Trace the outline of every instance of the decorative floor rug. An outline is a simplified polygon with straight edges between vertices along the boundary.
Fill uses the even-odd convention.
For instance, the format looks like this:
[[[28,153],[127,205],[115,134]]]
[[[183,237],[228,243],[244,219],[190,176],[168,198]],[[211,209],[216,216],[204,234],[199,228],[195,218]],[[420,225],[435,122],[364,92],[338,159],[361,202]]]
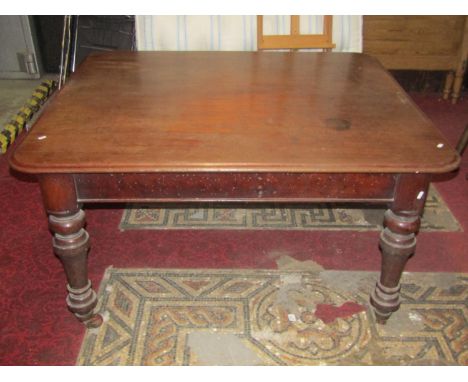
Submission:
[[[384,207],[350,205],[345,208],[341,205],[327,204],[277,205],[237,205],[236,209],[232,205],[212,204],[205,204],[199,205],[134,205],[124,211],[120,225],[120,230],[141,229],[248,229],[316,230],[378,230],[382,228],[383,216],[385,211]],[[431,185],[428,195],[423,216],[421,230],[426,231],[461,231],[459,224],[436,189]]]
[[[100,328],[87,330],[77,365],[468,365],[468,274],[428,273],[404,273],[402,285],[402,305],[385,326],[376,324],[368,303],[368,296],[378,276],[376,272],[288,270],[213,270],[119,269],[109,268],[101,284],[99,310],[105,320]]]

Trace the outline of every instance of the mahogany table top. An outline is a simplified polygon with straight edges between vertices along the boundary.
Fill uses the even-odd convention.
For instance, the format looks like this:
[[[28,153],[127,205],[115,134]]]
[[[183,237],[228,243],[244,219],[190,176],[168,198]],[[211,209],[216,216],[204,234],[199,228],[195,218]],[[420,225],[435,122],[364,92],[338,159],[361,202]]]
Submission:
[[[112,52],[88,57],[48,106],[29,134],[19,146],[11,159],[11,165],[19,171],[31,173],[66,173],[267,171],[272,172],[352,173],[447,172],[457,167],[460,158],[439,132],[377,60],[365,55],[348,53],[254,52]]]

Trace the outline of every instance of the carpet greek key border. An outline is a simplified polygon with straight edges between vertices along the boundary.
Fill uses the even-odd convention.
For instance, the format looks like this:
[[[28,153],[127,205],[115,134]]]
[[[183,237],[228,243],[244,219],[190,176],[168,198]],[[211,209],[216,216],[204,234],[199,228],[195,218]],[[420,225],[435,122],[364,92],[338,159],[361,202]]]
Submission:
[[[235,209],[232,205],[207,203],[199,205],[136,205],[125,210],[122,217],[120,225],[120,230],[143,229],[229,229],[270,230],[274,229],[289,230],[380,230],[383,221],[384,207],[330,204],[273,205],[237,205]],[[461,227],[435,188],[431,186],[428,196],[422,222],[421,231],[461,231]]]

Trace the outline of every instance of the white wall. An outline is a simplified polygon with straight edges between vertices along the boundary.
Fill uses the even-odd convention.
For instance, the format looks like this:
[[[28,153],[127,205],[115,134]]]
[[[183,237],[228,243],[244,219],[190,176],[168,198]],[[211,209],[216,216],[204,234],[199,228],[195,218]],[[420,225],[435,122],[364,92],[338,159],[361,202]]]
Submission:
[[[256,43],[256,16],[250,15],[248,16],[136,16],[136,34],[138,50],[195,50],[253,51],[257,50]],[[362,16],[333,16],[333,41],[336,45],[335,51],[350,52],[362,52]],[[264,34],[288,34],[290,26],[290,16],[264,16]],[[323,25],[323,16],[302,15],[300,18],[301,34],[321,33]]]

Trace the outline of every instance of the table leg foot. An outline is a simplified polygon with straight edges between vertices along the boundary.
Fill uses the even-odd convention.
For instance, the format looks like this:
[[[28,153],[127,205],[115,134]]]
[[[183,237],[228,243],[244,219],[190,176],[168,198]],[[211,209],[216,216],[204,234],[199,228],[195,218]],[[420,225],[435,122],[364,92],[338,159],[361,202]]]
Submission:
[[[410,255],[414,253],[416,245],[416,234],[420,225],[420,219],[417,212],[395,212],[388,210],[385,214],[384,225],[385,227],[380,236],[380,246],[382,254],[382,262],[380,279],[377,283],[375,289],[370,298],[370,302],[374,309],[377,323],[385,324],[391,314],[399,309],[400,303],[400,279],[405,266]]]
[[[89,319],[83,322],[88,329],[97,328],[101,326],[103,322],[103,317],[99,314],[95,314]]]
[[[84,228],[85,222],[85,212],[80,209],[73,214],[53,214],[49,215],[49,227],[54,234],[53,243],[54,252],[60,259],[64,268],[68,282],[67,289],[69,293],[66,300],[69,310],[74,313],[76,317],[88,327],[98,327],[102,322],[102,317],[94,313],[94,309],[97,304],[97,297],[88,278],[87,265],[87,259],[89,248],[89,236],[87,232]]]
[[[67,305],[70,311],[75,314],[76,317],[88,327],[98,327],[102,322],[102,317],[94,313],[94,309],[97,304],[97,298],[96,294],[92,288],[90,280],[88,280],[87,284],[84,288],[78,289],[73,288],[68,283],[67,288],[69,293],[66,299]]]
[[[394,288],[388,288],[382,285],[380,281],[378,281],[374,290],[371,296],[371,303],[374,308],[374,312],[377,323],[381,324],[385,324],[392,314],[394,312],[399,309],[400,303],[400,299],[399,295],[400,291],[400,284]]]

